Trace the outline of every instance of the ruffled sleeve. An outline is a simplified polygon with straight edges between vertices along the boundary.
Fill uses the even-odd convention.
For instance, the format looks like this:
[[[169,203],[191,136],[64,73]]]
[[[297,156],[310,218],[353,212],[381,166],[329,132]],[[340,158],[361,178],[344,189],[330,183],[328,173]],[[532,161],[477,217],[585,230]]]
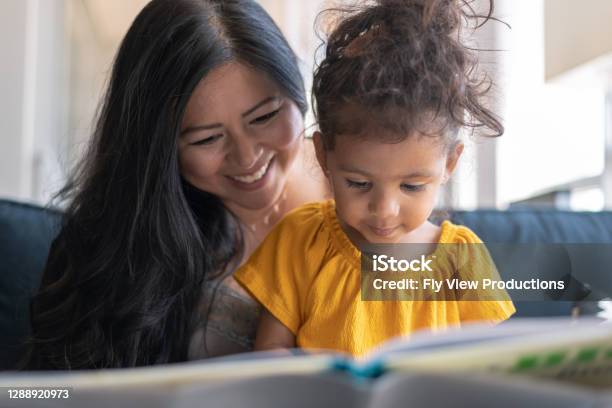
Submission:
[[[458,302],[461,321],[483,321],[498,322],[508,319],[516,310],[506,290],[488,287],[484,287],[485,280],[500,280],[496,266],[486,246],[478,236],[467,227],[454,225],[449,222],[444,222],[441,243],[457,244],[457,261],[458,275],[461,280],[468,281],[474,281],[479,283],[479,291],[469,291],[469,296]]]
[[[275,227],[251,256],[247,262],[235,272],[234,277],[248,292],[295,335],[305,319],[307,297],[313,280],[320,266],[321,255],[325,253],[329,239],[320,235],[328,233],[323,227],[324,219],[321,211],[325,203],[314,203],[304,205],[286,215]]]

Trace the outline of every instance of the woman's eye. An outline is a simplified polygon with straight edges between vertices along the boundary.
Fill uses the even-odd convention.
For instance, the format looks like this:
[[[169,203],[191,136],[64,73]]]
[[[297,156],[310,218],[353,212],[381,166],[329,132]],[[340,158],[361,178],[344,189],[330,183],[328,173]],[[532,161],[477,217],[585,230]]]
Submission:
[[[276,116],[280,109],[278,109],[261,116],[260,116],[256,118],[249,123],[254,124],[261,124],[265,123],[271,119],[275,116]]]
[[[366,190],[370,188],[371,184],[370,182],[353,181],[353,180],[346,179],[347,185],[350,188],[354,188],[362,190]]]
[[[192,143],[190,143],[190,145],[197,146],[205,145],[209,145],[215,142],[223,136],[224,135],[219,134],[218,135],[214,135],[197,141]]]
[[[411,192],[416,192],[421,191],[425,189],[425,184],[417,185],[406,184],[402,184],[401,187],[403,190]]]

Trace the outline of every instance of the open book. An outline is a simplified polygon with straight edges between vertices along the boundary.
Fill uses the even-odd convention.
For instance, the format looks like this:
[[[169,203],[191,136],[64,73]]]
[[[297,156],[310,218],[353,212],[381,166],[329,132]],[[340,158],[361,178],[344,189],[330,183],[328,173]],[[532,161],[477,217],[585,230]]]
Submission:
[[[336,406],[370,406],[371,401],[378,401],[376,406],[396,406],[402,398],[419,394],[423,399],[425,388],[434,393],[435,384],[444,384],[454,391],[450,393],[437,389],[450,399],[471,389],[480,388],[490,391],[526,387],[538,395],[559,400],[559,404],[570,401],[577,405],[577,400],[568,397],[552,379],[581,386],[571,393],[574,397],[592,399],[595,394],[583,386],[601,388],[612,387],[612,325],[592,320],[573,321],[566,319],[519,319],[509,321],[495,327],[475,325],[438,333],[422,332],[409,338],[392,340],[366,358],[356,360],[341,354],[322,352],[293,356],[276,352],[252,353],[222,358],[162,366],[132,369],[85,371],[70,373],[7,373],[0,375],[0,387],[72,387],[72,397],[59,406],[69,406],[66,402],[88,401],[88,408],[95,407],[96,396],[103,396],[106,405],[114,398],[113,406],[129,400],[125,406],[157,406],[190,407],[203,397],[208,401],[246,398],[243,402],[253,406],[255,394],[267,399],[263,405],[283,404],[284,398],[301,396],[308,406],[317,406],[322,398],[333,397]],[[548,383],[533,385],[533,378],[545,379]],[[431,386],[423,388],[428,378]],[[524,395],[532,395],[524,389]]]

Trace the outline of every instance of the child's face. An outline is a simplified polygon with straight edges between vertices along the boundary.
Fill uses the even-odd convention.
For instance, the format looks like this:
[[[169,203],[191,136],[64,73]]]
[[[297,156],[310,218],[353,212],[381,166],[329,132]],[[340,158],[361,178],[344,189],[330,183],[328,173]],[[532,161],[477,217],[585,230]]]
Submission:
[[[336,137],[334,150],[326,151],[322,146],[319,133],[314,135],[318,159],[328,178],[335,198],[337,215],[342,226],[352,239],[363,240],[372,243],[414,242],[419,233],[419,228],[424,226],[434,207],[440,186],[448,180],[464,147],[461,143],[450,152],[437,138],[422,136],[411,136],[399,143],[384,143],[345,136]]]

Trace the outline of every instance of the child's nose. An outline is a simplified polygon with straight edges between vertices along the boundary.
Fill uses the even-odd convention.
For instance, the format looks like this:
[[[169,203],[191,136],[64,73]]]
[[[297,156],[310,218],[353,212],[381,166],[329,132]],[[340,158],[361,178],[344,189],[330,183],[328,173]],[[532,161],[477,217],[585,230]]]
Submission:
[[[378,218],[383,219],[398,216],[400,207],[399,202],[396,198],[391,195],[385,194],[380,194],[370,202],[369,211]]]

